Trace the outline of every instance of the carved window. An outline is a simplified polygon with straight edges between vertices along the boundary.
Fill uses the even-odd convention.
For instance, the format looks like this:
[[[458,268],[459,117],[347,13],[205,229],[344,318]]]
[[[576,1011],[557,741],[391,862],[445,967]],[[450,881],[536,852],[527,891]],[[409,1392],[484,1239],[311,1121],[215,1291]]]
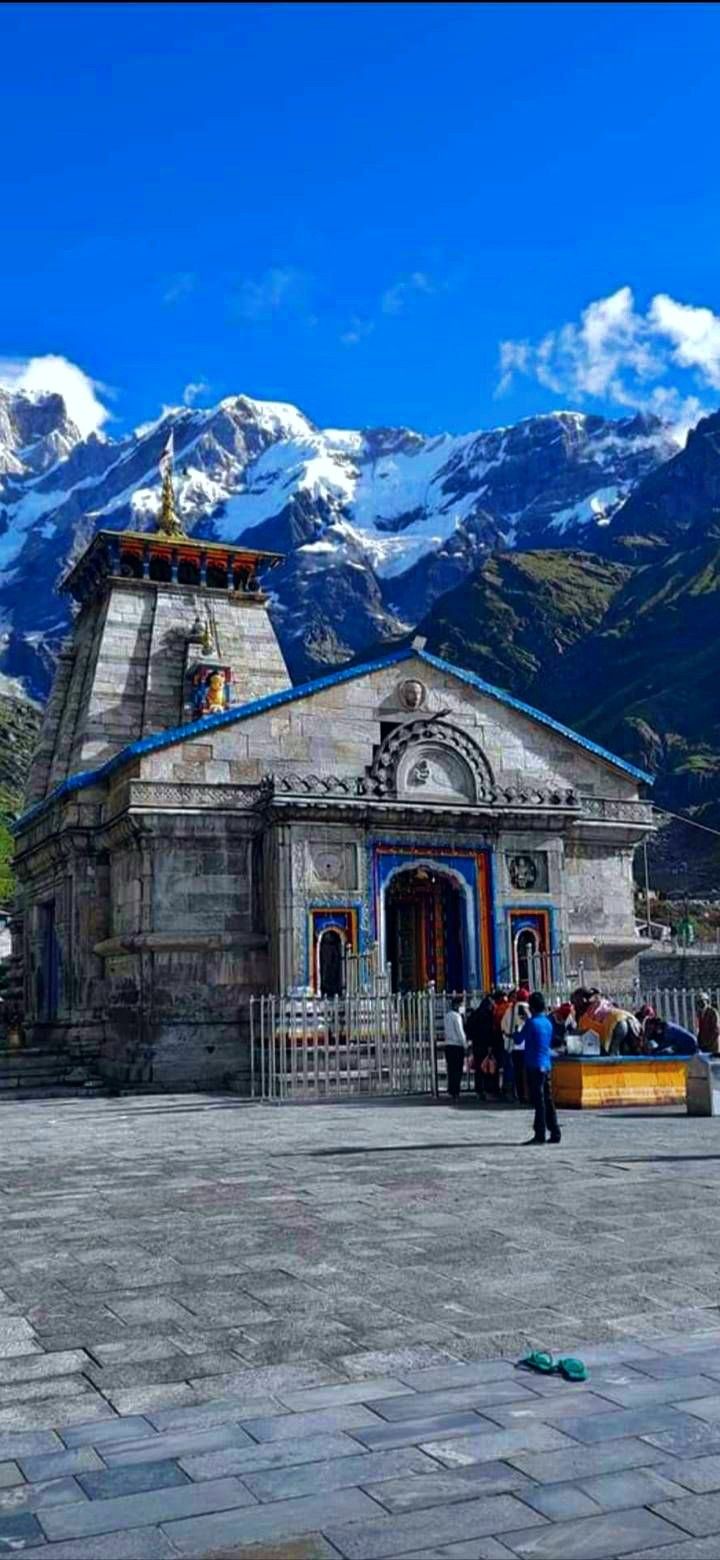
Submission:
[[[367,790],[378,795],[399,795],[418,800],[476,802],[495,799],[496,793],[493,775],[487,759],[471,736],[461,728],[436,718],[419,720],[396,727],[382,742],[370,769]]]

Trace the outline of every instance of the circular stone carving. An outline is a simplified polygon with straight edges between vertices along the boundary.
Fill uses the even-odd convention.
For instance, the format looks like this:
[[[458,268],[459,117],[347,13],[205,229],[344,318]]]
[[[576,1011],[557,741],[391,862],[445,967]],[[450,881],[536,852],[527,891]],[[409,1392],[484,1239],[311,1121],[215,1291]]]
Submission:
[[[419,709],[425,704],[427,691],[425,685],[418,679],[407,679],[400,685],[399,694],[400,702],[405,709],[412,711]]]
[[[313,853],[313,865],[316,877],[321,881],[334,883],[340,881],[343,876],[344,868],[344,855],[342,849],[334,849],[330,847]]]

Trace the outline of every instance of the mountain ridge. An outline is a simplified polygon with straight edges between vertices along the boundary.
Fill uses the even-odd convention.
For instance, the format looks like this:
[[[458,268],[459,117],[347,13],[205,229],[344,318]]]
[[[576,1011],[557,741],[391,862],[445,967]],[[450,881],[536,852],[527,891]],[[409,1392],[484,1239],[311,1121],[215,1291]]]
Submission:
[[[416,622],[449,587],[469,577],[491,550],[567,544],[606,528],[625,498],[678,447],[671,430],[656,418],[637,415],[616,420],[570,411],[548,413],[497,429],[427,436],[407,428],[321,429],[296,406],[231,395],[209,409],[175,408],[119,440],[96,434],[82,438],[59,397],[1,391],[0,409],[0,672],[19,680],[36,697],[46,696],[56,653],[69,621],[67,605],[57,595],[57,583],[98,527],[151,529],[159,507],[158,460],[171,430],[174,436],[177,510],[189,533],[287,553],[286,563],[272,577],[272,611],[294,678],[351,657],[363,641],[392,639]]]

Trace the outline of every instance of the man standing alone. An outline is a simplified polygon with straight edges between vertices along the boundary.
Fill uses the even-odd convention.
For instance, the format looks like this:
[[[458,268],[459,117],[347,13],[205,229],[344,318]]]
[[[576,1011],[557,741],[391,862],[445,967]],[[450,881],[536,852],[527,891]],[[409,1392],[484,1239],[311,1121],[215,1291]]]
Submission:
[[[534,1135],[530,1142],[534,1144],[545,1144],[547,1131],[550,1143],[559,1143],[562,1139],[552,1094],[552,1054],[551,1045],[553,1026],[547,1015],[545,999],[541,993],[533,992],[529,999],[530,1016],[523,1027],[520,1037],[524,1042],[526,1079],[530,1102],[534,1107]]]
[[[702,992],[698,997],[696,1003],[697,1030],[699,1049],[706,1054],[718,1055],[720,1051],[720,1017],[717,1007],[711,1003],[709,995]]]
[[[444,1023],[445,1054],[447,1070],[447,1082],[448,1094],[452,1103],[458,1103],[464,1066],[466,1038],[462,1014],[462,998],[455,998],[445,1014]]]

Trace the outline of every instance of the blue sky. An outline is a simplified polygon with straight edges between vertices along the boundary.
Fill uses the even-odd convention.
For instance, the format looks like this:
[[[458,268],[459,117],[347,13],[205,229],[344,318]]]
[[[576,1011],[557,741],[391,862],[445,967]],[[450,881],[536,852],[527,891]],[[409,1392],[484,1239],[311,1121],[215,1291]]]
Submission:
[[[15,134],[0,171],[4,240],[0,248],[0,378],[9,383],[66,382],[87,426],[100,418],[85,380],[48,356],[78,366],[110,413],[106,431],[118,432],[157,415],[163,404],[207,404],[233,392],[296,402],[323,425],[404,424],[431,431],[489,426],[564,404],[618,414],[647,405],[685,423],[720,403],[720,306],[717,85],[720,7],[701,4],[4,5],[0,10],[4,118]]]

